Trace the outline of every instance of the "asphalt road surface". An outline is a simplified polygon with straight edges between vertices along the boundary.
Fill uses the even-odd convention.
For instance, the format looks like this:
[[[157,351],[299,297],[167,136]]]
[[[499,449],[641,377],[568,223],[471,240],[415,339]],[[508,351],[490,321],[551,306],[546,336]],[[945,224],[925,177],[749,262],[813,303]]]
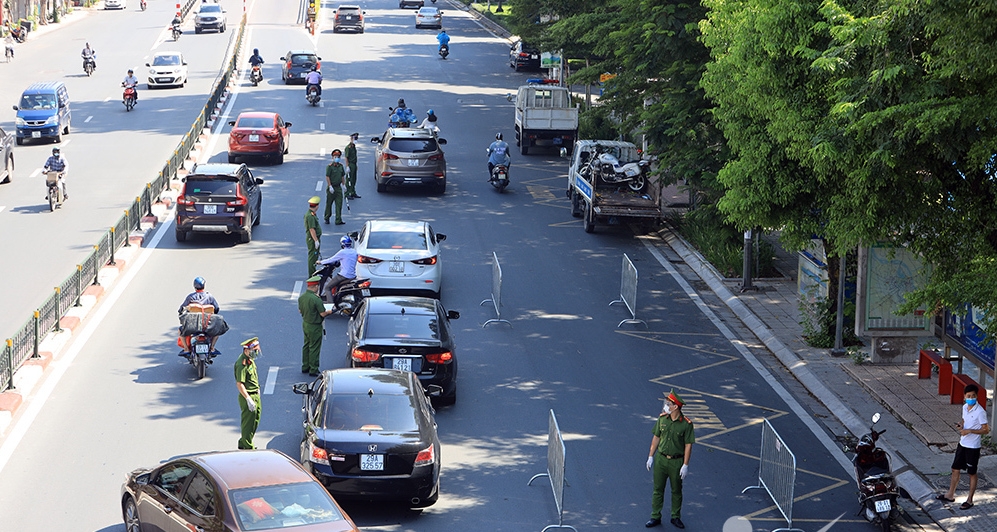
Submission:
[[[248,42],[263,53],[265,82],[254,88],[244,80],[226,112],[231,119],[244,110],[276,110],[293,124],[289,155],[281,167],[250,161],[254,174],[265,179],[262,222],[247,245],[236,245],[234,237],[200,235],[178,245],[170,223],[162,225],[97,314],[68,349],[72,362],[38,413],[23,439],[3,442],[12,452],[0,475],[0,519],[4,530],[122,530],[119,488],[127,472],[183,453],[235,448],[240,427],[232,368],[241,340],[259,335],[263,348],[259,375],[274,392],[264,395],[257,445],[298,456],[301,433],[300,397],[291,393],[291,384],[309,379],[299,373],[301,334],[294,287],[306,274],[303,220],[307,198],[315,194],[332,148],[345,146],[349,132],[361,132],[359,199],[352,202],[341,232],[358,229],[366,219],[424,219],[449,238],[443,243],[443,303],[462,314],[456,323],[460,377],[457,404],[437,411],[442,448],[442,494],[437,504],[420,512],[393,506],[347,503],[346,509],[362,529],[391,531],[538,530],[559,520],[546,479],[526,485],[532,475],[545,471],[548,412],[556,412],[567,447],[563,522],[584,530],[642,529],[650,511],[651,475],[643,468],[662,395],[673,388],[690,403],[685,413],[697,424],[697,438],[686,483],[683,519],[691,530],[720,531],[733,516],[747,516],[754,530],[772,530],[786,524],[763,490],[740,491],[756,484],[762,419],[769,419],[798,458],[794,524],[807,530],[847,530],[872,529],[857,520],[853,483],[823,431],[808,428],[809,415],[769,376],[759,372],[649,250],[624,226],[585,234],[564,197],[566,164],[553,152],[513,157],[510,187],[501,195],[486,183],[486,147],[498,131],[513,139],[513,106],[504,98],[533,73],[514,74],[506,63],[508,46],[461,12],[444,6],[445,27],[453,38],[450,59],[436,57],[435,30],[414,30],[414,13],[388,0],[367,1],[367,32],[361,35],[331,33],[329,24],[314,38],[296,24],[297,4],[271,0],[251,2]],[[115,169],[113,177],[77,171],[72,204],[60,216],[80,216],[77,247],[86,242],[82,219],[92,220],[91,232],[118,212],[100,201],[126,198],[151,170],[162,154],[173,146],[206,88],[143,95],[143,107],[126,116],[114,100],[118,66],[105,57],[99,71],[109,80],[91,92],[70,87],[102,122],[90,133],[83,124],[68,154],[77,167]],[[387,110],[400,96],[419,114],[435,109],[446,145],[450,186],[442,197],[423,190],[374,192],[371,145],[365,141],[384,132]],[[219,341],[220,355],[201,382],[175,353],[176,309],[197,275],[204,276],[232,330]],[[322,107],[307,106],[303,86],[282,84],[278,58],[291,48],[316,48],[323,58],[324,90]],[[607,305],[618,297],[621,256],[626,252],[641,272],[637,312],[649,327],[616,326],[627,314],[623,305]],[[200,49],[228,36],[184,36],[179,44],[208,79],[222,48]],[[321,368],[345,366],[345,319],[328,318]],[[489,297],[493,251],[504,269],[502,316],[512,323],[482,326],[495,312],[481,301]],[[49,215],[0,212],[4,238],[19,216],[70,228]],[[61,48],[85,38],[85,22],[61,31]],[[225,161],[227,126],[213,145],[210,161]],[[324,250],[331,254],[341,233],[325,225]],[[43,158],[44,148],[18,150],[19,162]],[[29,197],[29,189],[4,187],[2,194]],[[111,148],[125,142],[137,142],[134,149]]]

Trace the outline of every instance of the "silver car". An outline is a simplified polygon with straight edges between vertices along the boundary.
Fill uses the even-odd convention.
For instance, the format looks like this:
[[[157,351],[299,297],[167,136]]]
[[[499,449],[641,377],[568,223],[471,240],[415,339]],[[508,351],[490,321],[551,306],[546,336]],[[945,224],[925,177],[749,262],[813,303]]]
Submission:
[[[374,176],[378,192],[385,192],[388,186],[430,186],[439,194],[445,194],[447,173],[445,155],[440,146],[447,144],[446,139],[438,138],[434,130],[418,128],[389,128],[382,136],[372,138],[371,142],[377,145],[375,155]]]
[[[446,235],[435,232],[428,222],[421,221],[413,222],[381,220],[367,221],[360,232],[350,234],[356,241],[356,249],[358,254],[357,277],[370,279],[372,293],[411,293],[439,298],[440,294],[442,275],[440,256],[440,243],[446,239]]]

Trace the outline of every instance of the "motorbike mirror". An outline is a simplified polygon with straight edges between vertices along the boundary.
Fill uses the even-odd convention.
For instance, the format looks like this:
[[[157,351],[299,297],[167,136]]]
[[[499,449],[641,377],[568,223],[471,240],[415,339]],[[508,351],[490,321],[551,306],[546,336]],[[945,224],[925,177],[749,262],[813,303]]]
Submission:
[[[447,140],[443,138],[439,138],[437,142],[441,145],[445,145],[447,144]]]
[[[877,412],[872,416],[872,420],[873,424],[878,423],[878,422],[881,418],[881,414]]]
[[[447,319],[450,320],[455,320],[460,318],[460,315],[458,311],[450,310],[451,311],[447,311]]]
[[[235,121],[233,120],[229,121],[228,120],[228,124],[231,126],[234,126],[235,125]]]
[[[310,395],[310,390],[309,383],[297,383],[292,386],[293,393],[301,395]]]

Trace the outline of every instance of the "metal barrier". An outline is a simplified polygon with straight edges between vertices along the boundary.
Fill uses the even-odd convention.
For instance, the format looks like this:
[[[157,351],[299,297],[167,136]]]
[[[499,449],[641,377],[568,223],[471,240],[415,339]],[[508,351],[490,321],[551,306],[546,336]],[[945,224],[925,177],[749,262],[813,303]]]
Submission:
[[[638,272],[626,253],[622,260],[622,270],[621,279],[620,298],[611,302],[610,306],[616,303],[624,303],[631,314],[631,318],[622,320],[617,327],[621,326],[625,323],[642,323],[647,329],[647,323],[643,320],[637,319],[635,313],[638,276]]]
[[[491,323],[507,323],[511,328],[511,323],[507,320],[501,318],[501,305],[502,271],[499,261],[495,252],[493,252],[492,282],[491,297],[482,301],[479,306],[483,305],[487,303],[492,303],[497,317],[486,321],[481,325],[484,327]]]
[[[534,475],[528,482],[529,487],[535,479],[547,476],[550,480],[558,516],[558,524],[545,526],[541,532],[551,529],[563,528],[578,531],[572,526],[563,524],[563,497],[565,462],[565,447],[554,412],[550,409],[549,414],[548,447],[547,452],[547,472]]]
[[[69,308],[80,305],[80,298],[88,285],[99,285],[99,269],[106,264],[114,264],[114,252],[124,246],[130,245],[128,241],[131,232],[140,228],[142,217],[152,215],[152,205],[158,201],[162,193],[170,187],[170,180],[175,177],[206,126],[212,112],[220,102],[237,65],[237,57],[245,32],[246,18],[244,14],[239,27],[226,54],[223,71],[212,86],[208,101],[163,168],[152,182],[148,183],[116,222],[101,236],[91,252],[76,268],[74,272],[60,283],[25,323],[6,339],[0,359],[0,393],[13,388],[13,374],[27,359],[39,356],[39,344],[47,333],[61,330],[60,320]],[[196,0],[189,0],[184,7],[184,15],[196,4]]]
[[[775,529],[771,532],[788,531],[803,531],[792,527],[792,508],[793,504],[796,470],[796,460],[795,456],[766,418],[762,427],[762,433],[758,477],[758,485],[744,488],[742,494],[750,489],[761,488],[765,489],[787,522],[787,527]]]

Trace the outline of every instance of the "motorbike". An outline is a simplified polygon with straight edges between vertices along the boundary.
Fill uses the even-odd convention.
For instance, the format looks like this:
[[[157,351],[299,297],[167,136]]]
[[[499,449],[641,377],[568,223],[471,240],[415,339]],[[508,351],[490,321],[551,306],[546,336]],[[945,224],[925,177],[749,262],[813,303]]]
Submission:
[[[84,60],[84,70],[87,76],[92,76],[95,68],[95,61],[91,58],[89,58]]]
[[[438,52],[442,59],[446,59],[449,54],[449,46],[445,44],[441,45],[440,44],[439,50]]]
[[[56,208],[61,206],[65,199],[62,192],[62,189],[59,185],[59,181],[63,175],[61,172],[53,171],[49,171],[46,175],[46,179],[47,193],[46,198],[49,204],[50,212],[54,212]]]
[[[580,170],[584,175],[594,177],[606,184],[626,184],[631,192],[640,193],[645,189],[648,179],[649,161],[642,160],[621,165],[618,159],[610,153],[599,153]]]
[[[899,508],[897,504],[899,489],[892,473],[889,455],[875,443],[886,430],[876,431],[875,424],[880,420],[880,413],[875,413],[872,418],[872,425],[868,434],[862,436],[854,449],[855,455],[852,460],[855,471],[860,508],[857,515],[861,514],[870,522],[881,526],[884,532],[889,532],[893,521],[899,516]]]
[[[19,27],[9,30],[15,42],[20,43],[24,43],[26,39],[26,32]]]
[[[494,187],[500,192],[503,192],[510,182],[509,177],[509,169],[507,165],[500,164],[498,165],[494,165],[491,174],[489,182]]]
[[[320,286],[323,291],[321,295],[324,302],[333,305],[337,312],[351,317],[363,299],[370,296],[370,280],[357,278],[345,281],[332,289],[331,295],[325,293],[324,288],[327,281],[334,274],[334,270],[339,266],[339,261],[324,265],[316,274],[320,275]]]
[[[179,37],[182,33],[181,29],[179,24],[173,24],[172,27],[172,36],[174,41],[178,41]]]
[[[253,65],[251,70],[250,79],[253,86],[258,86],[259,82],[263,79],[260,65]]]
[[[125,88],[123,94],[123,103],[126,107],[126,111],[131,111],[137,103],[136,92],[136,88],[129,86]]]
[[[306,100],[313,106],[317,105],[321,99],[318,89],[318,85],[309,85],[306,90]]]
[[[189,337],[190,351],[182,354],[195,369],[197,374],[197,379],[201,379],[205,376],[206,366],[212,363],[212,356],[210,347],[211,337],[203,333],[199,333]]]
[[[388,107],[389,111],[389,119],[388,128],[407,128],[411,127],[412,123],[415,119],[414,114],[406,114],[404,119],[400,114],[395,113],[396,109],[392,107]],[[410,117],[412,119],[405,119]]]
[[[146,0],[141,0],[140,5],[141,10],[144,11],[147,9],[147,4]]]
[[[8,63],[12,60],[14,55],[14,51],[12,47],[6,46],[5,47],[5,58]]]

